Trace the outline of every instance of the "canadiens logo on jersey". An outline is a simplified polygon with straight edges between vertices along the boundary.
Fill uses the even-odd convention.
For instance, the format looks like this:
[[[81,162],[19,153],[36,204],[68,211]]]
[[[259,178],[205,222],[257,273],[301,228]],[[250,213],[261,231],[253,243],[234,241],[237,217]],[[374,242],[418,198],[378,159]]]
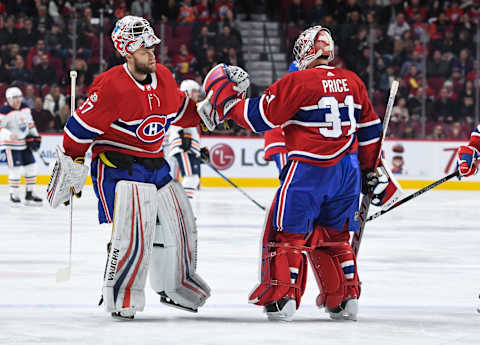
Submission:
[[[165,135],[167,120],[167,115],[151,115],[144,119],[138,127],[136,131],[136,135],[138,139],[146,143],[152,143],[162,139]]]

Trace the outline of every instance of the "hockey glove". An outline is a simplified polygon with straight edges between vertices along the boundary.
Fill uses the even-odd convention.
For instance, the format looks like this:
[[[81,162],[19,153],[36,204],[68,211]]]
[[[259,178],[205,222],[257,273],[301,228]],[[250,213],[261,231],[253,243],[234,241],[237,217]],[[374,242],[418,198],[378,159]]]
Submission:
[[[236,103],[245,98],[247,90],[250,84],[248,73],[241,68],[236,66],[231,66],[223,64],[219,64],[211,69],[205,78],[203,85],[203,90],[207,96],[204,101],[197,104],[197,109],[199,114],[207,128],[211,131],[220,123],[224,121],[229,112]]]
[[[28,148],[29,149],[33,152],[35,152],[39,150],[40,149],[41,141],[41,136],[37,136],[29,135],[26,138],[26,144]]]
[[[368,171],[363,174],[362,190],[363,194],[372,193],[371,204],[384,208],[388,208],[398,200],[403,193],[403,191],[388,167],[382,166],[377,167],[377,172]],[[382,163],[383,165],[383,158]]]
[[[477,173],[478,168],[475,162],[480,155],[478,150],[471,146],[461,146],[458,150],[457,164],[457,168],[459,172],[462,177],[468,177],[473,175]]]
[[[179,133],[182,143],[181,142],[181,147],[184,152],[188,152],[191,148],[192,144],[192,136],[189,134],[184,132],[184,130],[180,130]]]
[[[209,151],[207,147],[202,147],[200,151],[200,159],[202,164],[209,164],[210,162],[210,155]]]

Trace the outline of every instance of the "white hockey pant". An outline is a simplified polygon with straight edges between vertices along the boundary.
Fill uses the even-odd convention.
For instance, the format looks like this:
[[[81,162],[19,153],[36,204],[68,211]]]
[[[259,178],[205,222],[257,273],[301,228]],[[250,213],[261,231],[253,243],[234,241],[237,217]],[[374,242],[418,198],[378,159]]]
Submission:
[[[203,305],[210,294],[210,288],[196,272],[197,256],[197,230],[191,206],[181,185],[177,180],[173,180],[157,192],[158,212],[158,218],[161,223],[156,226],[152,256],[152,264],[150,270],[150,280],[151,286],[157,293],[166,295],[174,302],[179,305],[194,310]]]
[[[110,252],[108,257],[103,288],[104,305],[107,312],[116,312],[124,310],[143,311],[145,303],[145,295],[144,290],[150,259],[156,220],[157,200],[157,190],[155,185],[130,181],[119,181],[116,186],[115,195],[114,217]]]

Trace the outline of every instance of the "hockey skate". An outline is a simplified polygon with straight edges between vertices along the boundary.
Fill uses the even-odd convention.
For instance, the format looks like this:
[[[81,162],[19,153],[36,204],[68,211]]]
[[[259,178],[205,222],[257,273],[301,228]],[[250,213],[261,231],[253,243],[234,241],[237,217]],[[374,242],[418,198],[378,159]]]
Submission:
[[[118,312],[112,312],[111,315],[113,319],[122,320],[133,320],[135,315],[135,310],[131,309],[125,309],[127,310],[122,310]]]
[[[330,318],[334,320],[346,320],[357,321],[358,307],[358,299],[345,299],[339,306],[335,308],[326,308],[326,311],[330,314]]]
[[[11,206],[16,207],[20,206],[21,204],[21,199],[14,193],[10,193],[10,200]]]
[[[264,309],[267,315],[269,321],[292,321],[294,315],[296,310],[296,303],[295,299],[291,299],[286,297],[284,297],[279,300],[265,305]]]
[[[32,192],[33,191],[26,191],[25,200],[25,205],[30,206],[42,206],[43,202],[43,200]]]

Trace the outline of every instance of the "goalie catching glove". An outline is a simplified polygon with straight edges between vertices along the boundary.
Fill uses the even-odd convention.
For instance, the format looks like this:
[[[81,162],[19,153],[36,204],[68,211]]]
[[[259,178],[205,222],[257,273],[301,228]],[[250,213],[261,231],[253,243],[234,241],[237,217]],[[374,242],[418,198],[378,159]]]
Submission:
[[[386,165],[382,157],[381,163],[376,172],[371,171],[363,173],[362,192],[365,194],[372,193],[371,204],[386,209],[393,205],[400,197],[403,193],[403,191],[390,170]]]
[[[75,195],[79,196],[84,185],[87,175],[88,177],[89,168],[83,164],[83,158],[78,158],[74,160],[70,157],[64,154],[58,146],[57,149],[57,160],[53,169],[49,184],[47,188],[47,198],[49,203],[52,208],[56,208],[59,204],[69,202],[72,191]]]
[[[211,69],[205,78],[203,85],[203,90],[207,96],[203,101],[197,104],[197,110],[206,127],[211,131],[215,129],[216,126],[224,121],[228,113],[237,102],[245,98],[247,90],[250,84],[248,73],[241,68],[236,66],[231,66],[223,64],[219,64]]]
[[[475,162],[480,156],[479,151],[472,146],[460,146],[459,151],[458,149],[457,166],[458,170],[461,176],[466,177],[472,176],[477,173],[478,168]]]

